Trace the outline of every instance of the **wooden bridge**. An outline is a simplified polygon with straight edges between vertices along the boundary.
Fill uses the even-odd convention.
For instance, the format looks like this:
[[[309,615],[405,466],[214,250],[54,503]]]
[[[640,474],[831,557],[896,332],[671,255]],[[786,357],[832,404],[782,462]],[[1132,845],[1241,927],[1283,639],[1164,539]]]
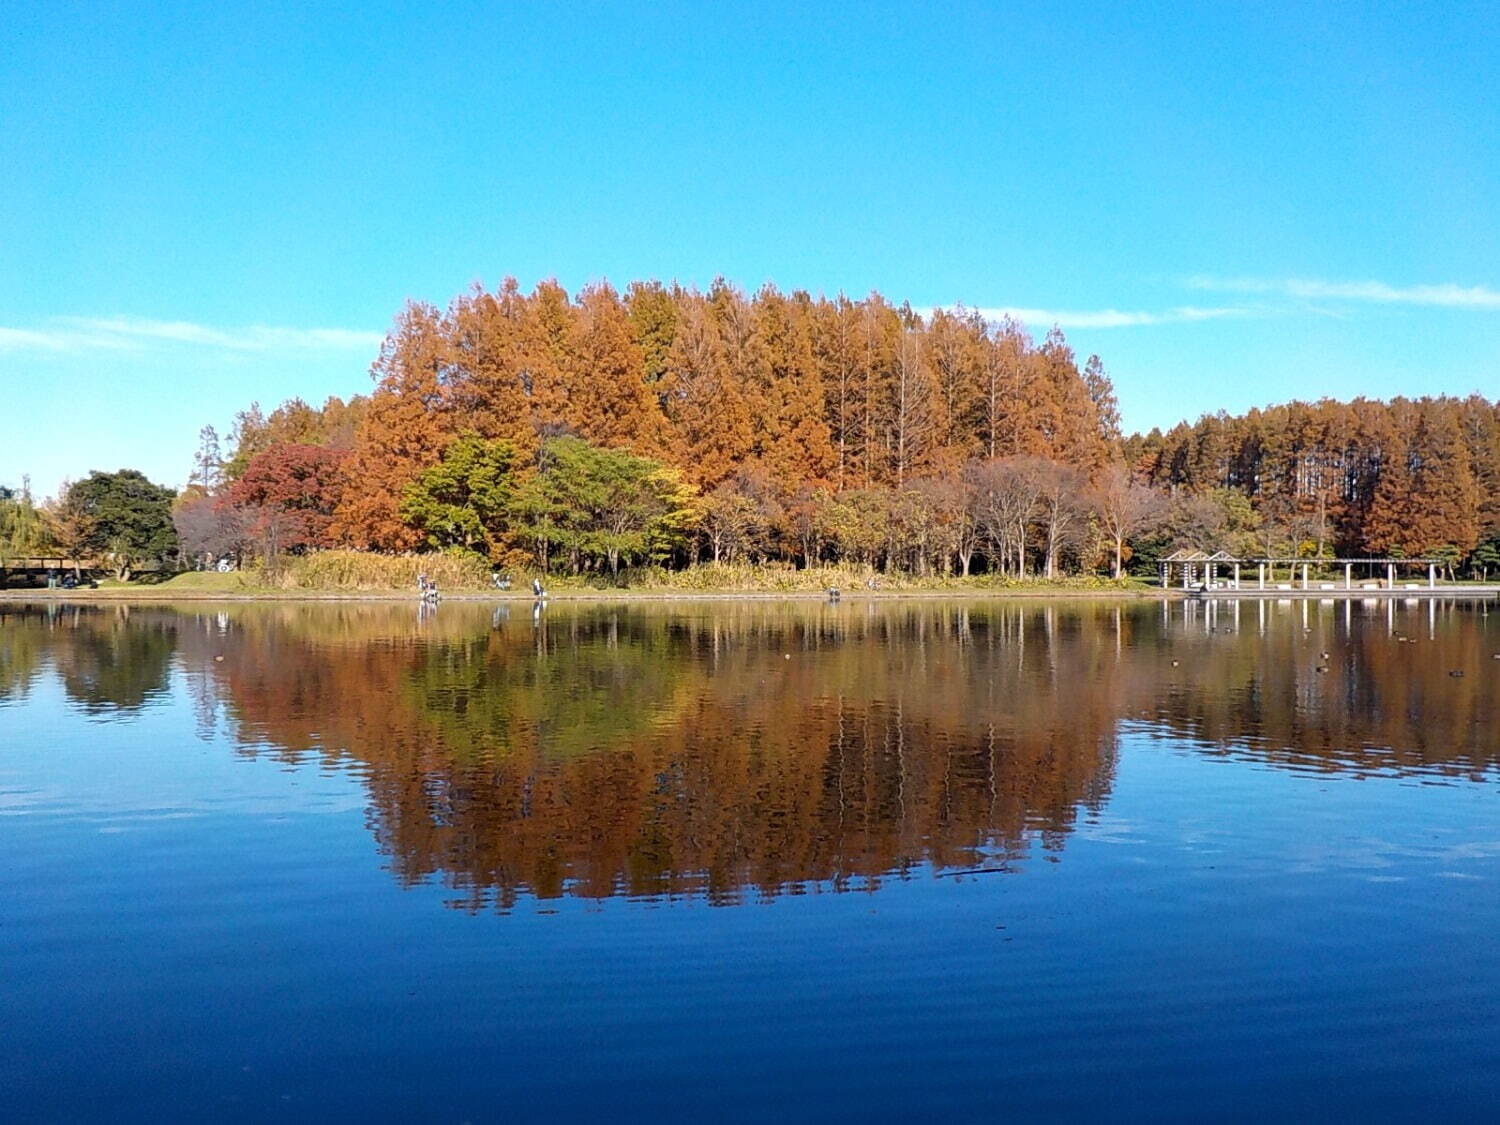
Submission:
[[[34,585],[44,583],[49,572],[53,572],[60,578],[65,574],[75,574],[83,578],[109,574],[115,570],[113,559],[99,557],[69,556],[60,555],[0,556],[0,590],[13,584]],[[133,574],[158,572],[163,568],[157,563],[143,563],[130,568]]]
[[[99,573],[104,573],[112,569],[109,564],[100,559],[57,555],[39,555],[35,556],[0,556],[0,589],[14,584],[29,585],[44,581],[50,571],[60,577],[66,573],[75,573],[84,577]]]

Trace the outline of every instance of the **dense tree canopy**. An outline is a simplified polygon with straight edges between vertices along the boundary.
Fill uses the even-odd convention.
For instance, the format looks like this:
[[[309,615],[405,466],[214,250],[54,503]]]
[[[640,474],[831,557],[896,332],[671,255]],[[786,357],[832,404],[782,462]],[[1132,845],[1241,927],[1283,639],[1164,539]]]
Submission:
[[[194,482],[240,479],[254,456],[279,445],[291,444],[327,446],[339,449],[349,449],[368,402],[364,396],[356,396],[347,403],[336,396],[329,398],[320,409],[313,407],[299,398],[292,399],[278,407],[267,417],[256,402],[237,414],[231,438],[234,448],[227,461],[219,461],[218,435],[208,426],[200,437],[200,451],[195,459]],[[206,490],[214,491],[215,485],[210,483]]]
[[[540,470],[524,485],[517,502],[526,533],[538,544],[541,558],[560,553],[574,570],[603,563],[614,573],[621,564],[664,558],[682,547],[696,523],[695,489],[683,483],[679,473],[652,460],[623,451],[598,448],[573,436],[547,440],[542,448]]]
[[[172,518],[173,489],[155,485],[137,470],[123,469],[115,473],[91,472],[88,477],[69,486],[62,505],[77,522],[79,542],[74,546],[110,557],[122,578],[142,562],[162,563],[176,554],[178,542]]]
[[[1500,406],[1476,395],[1465,399],[1443,397],[1412,400],[1294,403],[1232,417],[1221,414],[1128,440],[1125,451],[1143,481],[1178,496],[1204,496],[1228,490],[1245,498],[1259,527],[1255,534],[1263,553],[1464,557],[1500,533]]]
[[[525,294],[510,280],[494,292],[473,289],[444,311],[416,303],[404,309],[374,365],[375,393],[347,404],[332,399],[320,411],[294,400],[265,417],[255,406],[240,415],[224,475],[237,480],[257,456],[278,445],[319,444],[349,449],[345,486],[327,535],[350,546],[387,550],[455,546],[499,556],[525,545],[541,564],[589,568],[657,558],[856,558],[874,565],[946,570],[973,557],[973,539],[953,516],[963,509],[966,463],[1027,456],[1076,471],[1077,484],[1110,461],[1119,426],[1111,388],[1096,356],[1081,373],[1060,332],[1037,345],[1013,321],[994,324],[965,309],[920,315],[874,294],[861,302],[783,293],[768,285],[750,297],[721,280],[705,292],[641,281],[620,292],[607,284],[590,285],[575,298],[550,281]],[[673,534],[642,530],[617,500],[630,489],[670,512]],[[1083,535],[1062,536],[1056,523],[1036,565],[1052,568]]]
[[[215,466],[217,436],[205,430],[193,481],[222,480],[219,504],[194,518],[209,540],[245,532],[226,512],[316,510],[317,527],[296,542],[389,551],[451,548],[585,571],[641,562],[838,561],[923,573],[1055,574],[1068,569],[1119,573],[1176,546],[1226,549],[1242,555],[1434,555],[1480,568],[1500,549],[1500,408],[1483,398],[1294,403],[1123,438],[1112,385],[1097,355],[1080,365],[1059,329],[1036,341],[1018,324],[960,308],[922,313],[874,294],[859,301],[762,288],[751,296],[719,280],[707,292],[654,282],[589,286],[575,297],[552,281],[523,293],[514,281],[461,294],[446,310],[415,302],[402,310],[373,367],[373,394],[316,408],[295,399],[264,416],[257,405],[238,415],[229,455]],[[313,447],[336,452],[300,496],[251,497],[241,484],[254,467],[310,457]]]
[[[260,538],[273,537],[279,549],[295,550],[336,545],[330,529],[344,489],[343,465],[348,451],[324,446],[291,443],[271,446],[251,458],[243,472],[228,492],[228,503],[246,514],[248,534]]]
[[[518,454],[513,444],[505,440],[486,440],[473,433],[466,433],[449,446],[440,462],[424,471],[406,488],[400,508],[400,516],[425,536],[426,545],[437,548],[455,547],[481,552],[492,558],[500,557],[515,514]]]

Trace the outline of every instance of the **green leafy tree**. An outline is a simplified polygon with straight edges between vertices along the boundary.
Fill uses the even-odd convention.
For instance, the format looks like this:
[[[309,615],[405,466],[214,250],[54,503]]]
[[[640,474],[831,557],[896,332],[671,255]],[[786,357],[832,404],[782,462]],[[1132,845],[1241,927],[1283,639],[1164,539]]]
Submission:
[[[38,554],[47,544],[48,536],[44,515],[33,500],[28,481],[24,481],[20,490],[0,487],[0,558]]]
[[[1479,544],[1470,557],[1470,565],[1481,581],[1485,581],[1492,570],[1500,570],[1500,536],[1495,536]]]
[[[460,436],[445,452],[441,461],[425,471],[404,492],[400,510],[401,517],[423,534],[428,545],[438,548],[458,547],[498,558],[506,543],[517,494],[517,473],[520,457],[513,443],[501,439],[487,440],[472,432]]]
[[[876,489],[847,490],[823,508],[821,532],[830,541],[843,561],[853,561],[865,566],[875,566],[887,543],[890,512],[885,493]]]
[[[152,483],[140,471],[126,469],[113,473],[91,472],[89,477],[69,486],[61,507],[88,527],[80,547],[110,555],[118,578],[128,578],[132,569],[146,562],[165,562],[177,553],[178,541],[172,518],[172,503],[176,494],[174,490]]]
[[[699,518],[696,490],[682,480],[679,473],[656,462],[622,450],[602,449],[570,435],[549,440],[542,449],[540,470],[521,491],[516,507],[527,531],[537,541],[539,560],[546,569],[549,558],[562,553],[575,571],[606,565],[614,575],[621,564],[665,557],[685,545]]]

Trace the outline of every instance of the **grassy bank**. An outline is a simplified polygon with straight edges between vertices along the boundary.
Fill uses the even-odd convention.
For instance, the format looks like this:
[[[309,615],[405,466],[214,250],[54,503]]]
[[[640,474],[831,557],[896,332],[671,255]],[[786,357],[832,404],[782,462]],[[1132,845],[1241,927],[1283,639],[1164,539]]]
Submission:
[[[940,595],[963,596],[1148,596],[1162,592],[1137,579],[1114,580],[1092,576],[1052,579],[1014,579],[991,575],[967,577],[885,574],[855,567],[792,568],[784,565],[703,565],[678,572],[650,567],[622,571],[619,575],[547,576],[542,579],[552,596],[586,598],[736,596],[825,596],[830,587],[839,589],[844,597]],[[0,597],[140,598],[169,600],[267,598],[413,598],[419,574],[426,574],[448,598],[508,596],[492,587],[489,566],[477,558],[453,555],[385,556],[349,551],[328,551],[286,560],[273,570],[256,567],[230,573],[190,572],[159,581],[103,582],[99,590],[59,591],[0,591]],[[510,597],[529,598],[532,572],[512,571]]]

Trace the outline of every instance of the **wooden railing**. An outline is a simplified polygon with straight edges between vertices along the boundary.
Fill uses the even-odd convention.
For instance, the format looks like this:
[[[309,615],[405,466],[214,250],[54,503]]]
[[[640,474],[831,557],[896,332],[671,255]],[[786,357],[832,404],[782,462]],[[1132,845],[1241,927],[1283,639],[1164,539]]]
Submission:
[[[86,570],[101,569],[109,565],[103,561],[96,559],[76,558],[58,555],[20,556],[0,556],[0,569],[16,571],[44,571],[48,569],[72,569],[77,568]]]
[[[10,556],[0,555],[0,574],[44,574],[47,570],[90,572],[107,572],[115,570],[115,564],[111,559],[100,557],[75,557],[63,555],[46,555]],[[156,562],[144,562],[130,566],[131,573],[153,573],[166,569]]]

